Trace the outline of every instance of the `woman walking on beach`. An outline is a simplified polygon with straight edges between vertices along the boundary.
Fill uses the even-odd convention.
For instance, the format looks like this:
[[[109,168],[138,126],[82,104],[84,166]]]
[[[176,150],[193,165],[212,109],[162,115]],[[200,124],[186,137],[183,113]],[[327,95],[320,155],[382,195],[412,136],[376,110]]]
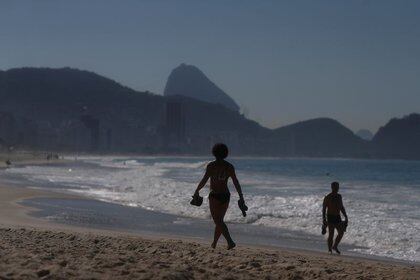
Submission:
[[[194,198],[199,198],[199,191],[204,187],[210,177],[210,188],[209,199],[210,211],[215,225],[214,240],[211,246],[212,248],[216,248],[217,243],[222,233],[228,244],[227,250],[230,250],[236,246],[229,233],[227,226],[224,221],[224,217],[228,208],[230,199],[230,193],[227,184],[229,178],[231,178],[240,198],[239,204],[245,205],[241,187],[235,173],[234,166],[225,160],[228,155],[228,147],[224,144],[220,143],[213,146],[212,152],[216,159],[216,160],[208,164],[206,168],[206,171],[194,194]]]

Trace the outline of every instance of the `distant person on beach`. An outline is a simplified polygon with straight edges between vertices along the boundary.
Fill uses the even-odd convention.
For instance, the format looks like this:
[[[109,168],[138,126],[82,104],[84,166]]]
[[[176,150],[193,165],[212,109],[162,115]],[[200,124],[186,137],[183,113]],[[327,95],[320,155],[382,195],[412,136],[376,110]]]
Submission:
[[[210,177],[210,187],[209,200],[210,210],[215,226],[214,239],[211,247],[215,249],[220,236],[223,234],[228,244],[228,251],[236,246],[230,235],[228,228],[224,221],[224,217],[228,208],[230,199],[230,193],[227,184],[229,178],[231,178],[238,194],[240,199],[238,203],[240,205],[245,205],[241,187],[235,173],[235,167],[224,159],[228,156],[228,147],[224,144],[220,143],[213,146],[212,152],[216,159],[216,160],[208,164],[206,168],[206,171],[195,192],[193,197],[199,197],[199,192],[206,184]]]
[[[338,246],[343,236],[347,226],[348,218],[345,209],[343,205],[342,198],[340,194],[338,194],[339,188],[339,182],[332,182],[331,185],[332,192],[325,196],[323,203],[322,215],[323,217],[323,226],[328,228],[328,249],[331,254],[333,250],[339,254]],[[334,232],[335,228],[337,231],[337,236],[333,245]],[[344,223],[341,218],[340,212],[344,214],[345,220]]]

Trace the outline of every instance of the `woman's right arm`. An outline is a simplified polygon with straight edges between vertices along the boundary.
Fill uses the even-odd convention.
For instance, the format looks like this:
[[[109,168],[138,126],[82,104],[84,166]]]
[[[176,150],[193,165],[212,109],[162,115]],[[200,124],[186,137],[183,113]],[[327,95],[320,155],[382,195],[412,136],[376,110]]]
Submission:
[[[200,190],[205,186],[210,176],[209,167],[208,165],[206,168],[206,171],[203,177],[198,185],[194,194],[194,195],[198,195]]]

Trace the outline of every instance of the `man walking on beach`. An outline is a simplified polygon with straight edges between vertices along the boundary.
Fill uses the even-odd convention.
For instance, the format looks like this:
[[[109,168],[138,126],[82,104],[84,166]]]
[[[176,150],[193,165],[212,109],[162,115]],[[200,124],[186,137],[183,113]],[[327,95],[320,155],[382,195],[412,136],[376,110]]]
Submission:
[[[342,238],[346,228],[348,222],[348,218],[345,209],[343,205],[342,198],[340,194],[338,194],[339,186],[339,182],[332,182],[331,185],[332,192],[325,196],[323,203],[323,208],[322,212],[323,218],[323,225],[328,227],[328,249],[330,253],[332,253],[332,249],[339,254],[338,245]],[[333,245],[334,232],[334,228],[337,230],[338,234]],[[344,224],[341,219],[340,212],[342,212],[345,218]]]

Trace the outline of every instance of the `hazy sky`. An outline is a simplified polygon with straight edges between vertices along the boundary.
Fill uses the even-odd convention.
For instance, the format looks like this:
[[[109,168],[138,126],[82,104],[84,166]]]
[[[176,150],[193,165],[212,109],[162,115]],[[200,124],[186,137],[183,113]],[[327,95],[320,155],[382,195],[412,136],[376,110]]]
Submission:
[[[420,1],[356,1],[333,0],[329,1],[263,1],[226,1],[157,1],[122,1],[50,0],[36,1],[0,0],[0,69],[28,66],[70,67],[91,70],[138,90],[149,90],[161,95],[170,70],[182,63],[194,64],[249,112],[249,116],[270,128],[320,116],[335,118],[352,129],[367,128],[374,131],[392,117],[399,117],[412,112],[420,112]]]

